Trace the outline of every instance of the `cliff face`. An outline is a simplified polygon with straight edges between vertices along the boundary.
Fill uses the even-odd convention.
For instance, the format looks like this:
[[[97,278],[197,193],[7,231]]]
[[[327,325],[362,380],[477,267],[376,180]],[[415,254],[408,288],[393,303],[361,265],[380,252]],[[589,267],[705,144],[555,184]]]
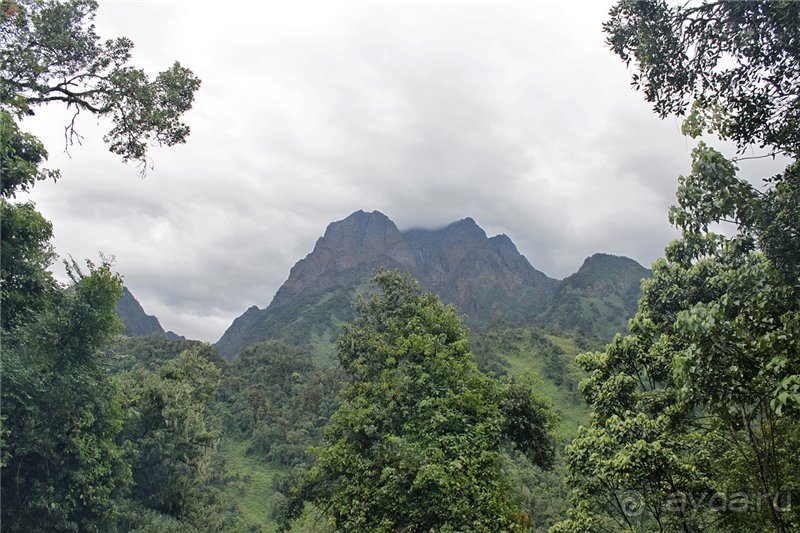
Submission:
[[[434,292],[447,303],[452,303],[465,315],[467,325],[477,329],[493,323],[532,324],[549,311],[563,283],[549,277],[534,268],[505,234],[489,238],[473,219],[466,218],[436,230],[418,229],[400,232],[394,223],[382,213],[358,211],[344,219],[330,224],[311,252],[291,269],[289,276],[266,309],[251,308],[234,322],[216,345],[224,356],[231,357],[243,347],[261,340],[276,339],[303,345],[328,345],[337,337],[339,325],[352,317],[351,305],[355,294],[378,268],[399,269],[414,276],[425,290]]]
[[[537,299],[546,298],[558,283],[532,267],[506,235],[491,238],[469,217],[438,230],[413,230],[401,233],[390,219],[380,212],[366,213],[360,210],[341,221],[330,224],[312,252],[292,268],[288,279],[276,294],[271,305],[276,306],[289,304],[301,294],[321,293],[334,288],[363,283],[370,274],[380,267],[405,271],[417,278],[425,289],[435,292],[444,300],[455,305],[465,313],[478,312],[491,306],[485,300],[491,293],[496,299],[498,293],[510,298],[518,298],[521,293],[535,293]]]
[[[292,268],[288,279],[277,292],[271,305],[285,305],[301,294],[311,292],[319,293],[336,287],[340,287],[360,281],[364,271],[373,270],[381,266],[406,270],[413,269],[413,257],[396,226],[388,217],[377,211],[370,213],[359,211],[342,220],[330,224],[323,235],[317,242],[313,251]]]
[[[421,283],[423,287],[436,293],[446,302],[454,304],[475,323],[503,320],[518,321],[526,314],[533,314],[547,304],[558,282],[538,271],[520,254],[511,240],[505,234],[489,238],[472,218],[466,218],[439,230],[413,230],[403,234],[416,259],[416,266],[411,272]]]

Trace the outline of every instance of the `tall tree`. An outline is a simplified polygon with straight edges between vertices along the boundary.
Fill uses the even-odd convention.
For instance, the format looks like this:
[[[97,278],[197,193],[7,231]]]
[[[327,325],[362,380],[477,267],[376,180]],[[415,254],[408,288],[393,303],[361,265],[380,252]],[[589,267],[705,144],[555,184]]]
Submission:
[[[148,163],[147,150],[152,142],[169,146],[184,142],[190,130],[181,120],[181,115],[190,109],[200,82],[191,71],[177,63],[151,80],[144,71],[130,65],[133,42],[123,37],[102,42],[94,30],[93,21],[98,3],[93,0],[72,0],[65,2],[38,0],[1,0],[0,6],[0,108],[6,115],[3,119],[4,129],[10,117],[18,119],[33,114],[38,106],[49,103],[64,103],[76,113],[66,129],[70,140],[76,135],[75,120],[81,112],[109,117],[114,125],[104,138],[112,152],[122,156],[124,161],[136,161],[145,169]],[[37,163],[47,155],[34,139],[25,136],[26,151],[10,150],[4,145],[4,156],[8,153],[9,165],[18,168],[30,162]],[[12,176],[20,188],[30,186],[33,180],[48,176],[33,166]]]
[[[575,503],[571,520],[561,525],[564,530],[614,530],[640,527],[662,531],[697,530],[739,531],[745,523],[756,529],[768,522],[775,531],[791,531],[800,524],[798,513],[785,503],[800,486],[800,424],[797,417],[800,407],[800,285],[757,249],[753,227],[742,223],[738,235],[728,238],[708,230],[711,223],[737,216],[737,206],[748,205],[753,186],[735,175],[736,167],[719,153],[701,144],[693,153],[693,173],[682,179],[671,218],[683,235],[666,249],[666,259],[655,262],[652,279],[645,280],[637,314],[630,323],[631,336],[616,338],[604,352],[583,355],[579,361],[590,374],[582,389],[593,411],[592,423],[567,450]],[[730,191],[728,199],[715,191]]]
[[[210,347],[200,345],[186,350],[154,370],[138,367],[115,376],[115,381],[125,393],[122,430],[117,437],[124,450],[124,458],[130,465],[133,481],[128,491],[129,507],[133,510],[143,510],[157,517],[165,515],[187,526],[204,529],[212,518],[214,523],[223,523],[224,519],[214,507],[218,504],[216,496],[209,489],[209,478],[217,473],[212,464],[212,453],[218,438],[218,432],[209,418],[208,409],[215,396],[221,371],[206,355],[213,351]],[[134,528],[137,524],[137,516],[131,521]],[[219,525],[212,529],[221,530]]]
[[[69,289],[50,293],[34,313],[11,331],[3,331],[3,372],[2,407],[4,438],[1,485],[3,529],[9,531],[106,531],[113,528],[117,496],[129,479],[129,472],[115,439],[121,423],[121,396],[108,378],[100,348],[120,327],[113,310],[121,294],[121,279],[112,273],[108,264],[96,266],[89,263],[88,275],[73,267],[73,284]]]
[[[466,333],[453,307],[442,304],[434,294],[423,294],[415,282],[394,272],[379,272],[374,279],[377,294],[356,304],[357,318],[344,328],[337,345],[339,362],[352,379],[344,388],[341,406],[333,416],[326,431],[326,446],[319,451],[317,461],[294,492],[289,508],[297,514],[306,500],[318,505],[338,530],[379,531],[467,530],[482,531],[521,528],[527,522],[511,497],[511,488],[502,468],[501,444],[510,441],[540,466],[549,466],[553,461],[552,416],[547,405],[533,396],[529,387],[499,383],[479,372],[468,349]]]
[[[574,509],[556,531],[658,530],[663,531],[738,531],[744,528],[793,531],[800,527],[800,515],[787,502],[800,486],[800,424],[800,262],[800,169],[794,161],[781,174],[767,180],[763,191],[737,176],[737,166],[702,142],[693,152],[692,173],[679,179],[677,202],[669,217],[682,236],[667,247],[666,258],[654,264],[652,280],[643,281],[643,294],[628,337],[618,336],[603,352],[581,356],[581,364],[591,373],[582,390],[593,411],[592,422],[568,450]],[[754,143],[796,158],[798,151],[798,3],[786,2],[709,2],[671,7],[663,2],[621,2],[614,7],[606,27],[611,47],[625,60],[637,59],[634,86],[641,87],[660,115],[683,114],[694,99],[694,110],[684,124],[686,133],[696,134],[706,127],[744,148]],[[714,232],[716,226],[727,223],[735,225],[732,237]]]
[[[42,168],[48,152],[36,137],[19,129],[18,121],[34,113],[38,106],[53,102],[65,104],[77,113],[68,126],[68,136],[75,136],[75,117],[82,112],[111,118],[114,126],[104,138],[112,151],[147,168],[147,147],[153,142],[169,145],[184,141],[190,130],[179,119],[191,105],[200,81],[177,63],[151,81],[144,72],[129,65],[132,43],[124,38],[101,42],[91,23],[97,6],[95,1],[0,0],[0,205],[3,222],[0,256],[0,334],[2,338],[2,428],[1,519],[5,531],[111,531],[117,526],[118,498],[130,481],[130,468],[117,441],[122,424],[122,395],[109,376],[102,348],[120,328],[113,309],[121,296],[121,279],[104,259],[100,266],[89,263],[85,275],[74,261],[67,266],[73,282],[67,287],[59,285],[48,270],[55,258],[51,245],[52,227],[29,203],[15,203],[10,200],[39,181],[59,174]]]

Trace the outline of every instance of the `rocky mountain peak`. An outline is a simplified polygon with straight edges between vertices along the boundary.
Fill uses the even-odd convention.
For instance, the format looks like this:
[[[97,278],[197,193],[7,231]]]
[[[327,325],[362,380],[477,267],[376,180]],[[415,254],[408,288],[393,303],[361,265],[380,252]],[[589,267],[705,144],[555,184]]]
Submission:
[[[483,241],[488,238],[485,232],[470,216],[447,225],[442,231],[443,234],[464,238],[479,240]]]
[[[473,218],[465,218],[438,229],[413,229],[401,233],[393,222],[383,213],[358,211],[341,220],[329,224],[323,236],[318,239],[313,251],[292,268],[288,278],[265,310],[250,310],[234,322],[216,345],[223,354],[231,355],[248,340],[274,338],[281,317],[301,314],[305,305],[330,307],[341,300],[340,319],[346,318],[351,311],[347,298],[379,268],[398,269],[409,273],[419,280],[423,288],[437,293],[445,302],[454,304],[469,317],[468,322],[473,325],[501,320],[519,322],[540,311],[547,305],[559,283],[535,269],[517,250],[511,239],[504,235],[489,238]]]
[[[328,250],[335,254],[343,252],[352,257],[354,253],[361,257],[379,254],[386,254],[391,255],[402,240],[402,236],[393,222],[385,215],[379,211],[367,212],[360,210],[342,220],[329,224],[323,236],[317,242],[314,252]]]
[[[590,339],[609,340],[616,331],[624,331],[628,318],[635,312],[641,279],[650,272],[631,259],[605,254],[596,254],[586,259],[579,271],[560,282],[535,269],[505,233],[488,238],[483,229],[471,218],[465,218],[439,229],[414,229],[401,232],[387,216],[379,212],[358,211],[341,220],[330,224],[311,252],[291,269],[289,277],[266,309],[252,307],[235,320],[216,345],[222,355],[232,358],[244,347],[258,341],[281,340],[301,345],[323,357],[331,358],[333,343],[339,333],[341,324],[351,319],[353,298],[377,268],[400,269],[413,275],[425,290],[435,292],[445,302],[454,304],[466,317],[467,324],[476,331],[496,323],[512,325],[538,325],[552,330],[576,333]]]
[[[497,250],[512,250],[518,253],[517,249],[515,245],[511,239],[505,234],[499,234],[490,238],[489,237],[489,242],[492,247]]]
[[[329,224],[323,236],[317,240],[314,250],[291,269],[289,277],[276,294],[273,303],[277,305],[287,303],[294,297],[309,290],[320,291],[350,283],[366,268],[374,269],[380,266],[408,269],[413,266],[414,259],[395,224],[385,215],[379,211],[367,212],[360,210],[342,220]]]

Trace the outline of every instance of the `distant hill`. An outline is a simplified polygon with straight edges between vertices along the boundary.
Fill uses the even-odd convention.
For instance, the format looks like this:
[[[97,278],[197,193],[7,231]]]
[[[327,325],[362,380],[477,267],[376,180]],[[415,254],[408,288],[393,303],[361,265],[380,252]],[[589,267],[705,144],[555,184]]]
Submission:
[[[616,332],[627,332],[627,321],[636,313],[641,281],[652,273],[631,258],[598,253],[586,259],[578,271],[561,282],[547,311],[537,319],[537,323],[568,334],[610,340]]]
[[[121,319],[124,325],[123,335],[131,337],[141,337],[155,335],[159,335],[171,339],[183,339],[185,338],[171,331],[165,331],[156,316],[146,314],[143,308],[127,287],[123,287],[123,295],[117,304],[115,311],[116,315]]]
[[[231,358],[244,347],[259,341],[278,340],[305,347],[318,356],[330,355],[341,324],[352,318],[352,304],[357,292],[367,290],[367,281],[377,268],[399,269],[414,276],[424,289],[437,293],[443,301],[453,304],[464,314],[466,324],[476,332],[493,325],[518,326],[537,325],[571,333],[579,331],[590,337],[607,337],[611,329],[622,327],[632,314],[628,303],[638,297],[640,279],[648,271],[631,259],[600,255],[589,258],[580,271],[563,281],[556,280],[535,269],[506,234],[488,237],[472,218],[465,218],[440,229],[416,229],[403,232],[383,213],[358,211],[344,219],[330,224],[311,252],[295,265],[267,308],[252,307],[235,320],[215,346],[224,357]],[[572,317],[587,323],[578,329],[566,314],[572,308],[589,314]]]

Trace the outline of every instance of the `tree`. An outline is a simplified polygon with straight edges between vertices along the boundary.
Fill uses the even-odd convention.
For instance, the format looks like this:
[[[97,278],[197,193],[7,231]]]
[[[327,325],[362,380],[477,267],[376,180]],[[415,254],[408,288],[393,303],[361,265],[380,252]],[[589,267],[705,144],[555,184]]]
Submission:
[[[591,424],[567,450],[574,509],[554,531],[658,530],[663,531],[737,531],[748,528],[793,531],[800,527],[800,515],[785,502],[800,488],[800,426],[797,415],[800,408],[800,212],[800,167],[792,161],[783,173],[767,180],[764,192],[737,176],[737,166],[701,142],[692,154],[692,173],[679,179],[676,205],[670,209],[670,220],[681,232],[681,238],[671,243],[653,269],[653,278],[643,282],[643,293],[628,337],[617,336],[604,352],[582,355],[578,362],[591,374],[581,388],[593,411]],[[690,96],[698,102],[684,129],[697,134],[696,126],[708,118],[713,131],[744,146],[755,142],[796,158],[797,74],[797,4],[779,2],[706,3],[689,7],[668,7],[665,3],[619,2],[606,26],[611,46],[627,61],[636,57],[640,73],[633,76],[661,115],[684,112]],[[737,81],[753,75],[755,100],[748,101]],[[734,224],[734,235],[726,236],[713,231],[719,224]]]
[[[307,353],[295,347],[276,341],[268,341],[251,345],[241,351],[231,364],[221,383],[218,403],[227,434],[248,441],[247,452],[260,455],[276,465],[292,466],[304,462],[306,449],[322,441],[323,428],[335,409],[335,397],[341,386],[342,372],[334,367],[316,365]]]
[[[775,151],[795,157],[800,151],[800,102],[797,89],[800,79],[800,4],[793,1],[709,1],[669,4],[665,1],[622,0],[614,6],[604,27],[610,48],[628,65],[634,63],[633,86],[644,91],[645,97],[659,116],[684,115],[691,110],[690,119],[684,125],[685,131],[694,136],[706,129],[734,142],[743,150],[753,144],[772,147]]]
[[[121,398],[117,389],[108,379],[100,349],[119,328],[113,309],[121,293],[121,279],[112,273],[107,263],[96,266],[89,262],[89,273],[85,274],[72,264],[73,285],[68,289],[47,293],[24,322],[3,333],[3,372],[2,405],[4,432],[2,483],[2,519],[4,531],[106,531],[113,528],[117,495],[129,480],[129,472],[115,439],[121,423]]]
[[[616,338],[603,353],[585,354],[578,362],[591,373],[582,390],[593,411],[592,423],[567,450],[575,501],[572,520],[562,525],[567,530],[601,530],[640,525],[659,530],[739,530],[748,522],[756,529],[766,521],[776,531],[790,531],[800,523],[797,513],[780,505],[799,486],[800,428],[796,417],[800,404],[797,384],[800,373],[800,287],[795,276],[793,282],[764,254],[755,249],[754,227],[742,224],[738,235],[728,238],[708,230],[712,222],[737,217],[737,206],[747,205],[753,192],[750,184],[735,176],[736,167],[719,153],[701,144],[693,153],[693,173],[682,179],[671,218],[682,231],[682,238],[668,246],[665,259],[654,264],[653,278],[644,282],[638,313],[630,323],[631,336]],[[710,507],[708,500],[718,494],[724,508]],[[727,200],[717,190],[730,191]]]
[[[184,519],[192,508],[196,508],[202,499],[201,489],[209,472],[210,451],[215,446],[218,434],[207,422],[209,405],[215,396],[220,376],[220,369],[200,354],[202,348],[188,349],[153,372],[140,367],[114,377],[122,390],[126,390],[126,402],[123,417],[123,427],[118,438],[123,444],[126,459],[131,466],[133,482],[130,488],[131,498],[146,508]]]
[[[199,81],[178,63],[152,80],[128,64],[133,43],[124,38],[101,43],[91,24],[97,5],[94,1],[0,0],[0,205],[3,222],[0,256],[0,333],[2,337],[1,474],[3,530],[13,531],[113,531],[118,524],[120,498],[131,481],[130,467],[117,440],[122,427],[123,395],[108,374],[108,363],[102,349],[121,328],[113,310],[122,293],[122,281],[104,258],[99,266],[87,261],[87,274],[73,261],[66,266],[72,282],[68,287],[58,284],[48,270],[55,258],[50,242],[53,227],[28,203],[14,203],[9,200],[31,188],[39,180],[58,176],[58,172],[41,168],[48,155],[38,138],[20,130],[17,121],[34,113],[38,106],[53,102],[65,104],[76,112],[67,129],[69,141],[76,135],[75,120],[80,111],[111,118],[114,126],[105,138],[112,152],[146,166],[148,145],[153,142],[169,145],[184,141],[190,130],[179,119],[191,106]]]
[[[60,174],[56,171],[50,171],[38,168],[48,155],[43,145],[33,135],[21,132],[12,115],[0,108],[0,197],[7,198],[14,197],[17,191],[26,192],[38,180],[49,178],[56,179]]]
[[[3,170],[15,169],[3,178],[10,182],[2,187],[5,197],[16,188],[23,190],[53,173],[39,170],[37,166],[48,154],[33,136],[19,133],[14,121],[33,114],[37,106],[53,102],[65,104],[76,112],[67,128],[67,137],[70,142],[76,137],[75,120],[81,112],[110,118],[114,125],[104,138],[112,152],[121,156],[124,161],[135,161],[145,170],[148,163],[147,150],[151,142],[169,146],[184,142],[190,130],[181,120],[181,115],[190,109],[200,82],[191,71],[177,63],[150,80],[144,71],[129,65],[133,43],[125,37],[101,42],[92,23],[98,4],[93,0],[73,0],[66,2],[35,0],[1,0],[0,5],[0,106],[3,132]]]
[[[306,500],[318,505],[337,530],[417,531],[490,530],[523,528],[527,520],[512,498],[509,482],[504,474],[501,446],[505,441],[517,447],[541,467],[553,464],[554,447],[550,432],[554,421],[550,409],[523,384],[501,384],[479,372],[468,349],[466,333],[453,307],[442,304],[434,294],[423,294],[415,282],[397,273],[381,271],[373,279],[377,294],[356,304],[357,319],[345,326],[336,346],[340,364],[350,377],[342,392],[342,403],[326,429],[326,446],[318,451],[317,461],[293,492],[287,507],[289,516],[297,516]]]
[[[13,204],[0,197],[0,214],[2,218],[2,232],[0,232],[0,249],[3,253],[0,261],[0,331],[6,332],[27,321],[50,301],[49,297],[57,289],[55,281],[46,269],[52,264],[55,254],[49,241],[52,237],[52,225],[39,214],[32,203]]]
[[[229,368],[213,347],[200,341],[168,339],[157,335],[146,337],[118,337],[104,350],[111,361],[112,381],[122,393],[121,428],[115,438],[123,452],[122,457],[130,469],[131,480],[119,496],[117,528],[121,531],[159,531],[181,532],[204,531],[244,531],[246,527],[236,504],[222,493],[225,482],[224,461],[218,451],[220,421],[217,391],[221,376]]]

